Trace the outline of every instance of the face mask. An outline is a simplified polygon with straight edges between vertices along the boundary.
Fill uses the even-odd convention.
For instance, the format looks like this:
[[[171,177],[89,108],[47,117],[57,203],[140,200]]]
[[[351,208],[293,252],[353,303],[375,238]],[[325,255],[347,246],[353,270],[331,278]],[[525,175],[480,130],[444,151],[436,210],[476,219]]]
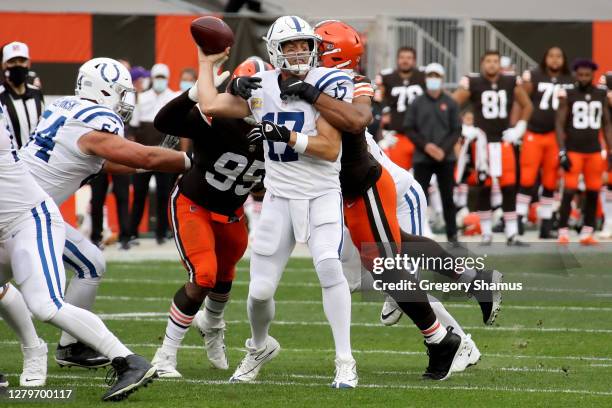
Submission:
[[[164,78],[157,78],[153,80],[153,86],[154,91],[160,93],[166,90],[168,85],[168,80]]]
[[[436,91],[441,89],[442,85],[442,78],[427,77],[426,80],[426,86],[428,90],[432,91]]]
[[[181,91],[184,91],[182,92],[189,90],[195,83],[195,82],[184,80],[181,81],[179,86]]]
[[[13,85],[18,86],[22,85],[26,80],[29,71],[29,67],[19,66],[14,66],[7,69],[5,74],[9,80]]]

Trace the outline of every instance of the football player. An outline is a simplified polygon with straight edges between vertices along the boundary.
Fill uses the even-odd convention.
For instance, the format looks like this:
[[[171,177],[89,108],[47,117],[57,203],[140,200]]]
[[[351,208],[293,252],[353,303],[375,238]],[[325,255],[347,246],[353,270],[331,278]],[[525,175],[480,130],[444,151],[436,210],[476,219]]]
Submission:
[[[229,367],[224,344],[224,309],[228,301],[237,262],[242,258],[248,244],[248,235],[243,205],[252,187],[261,183],[264,171],[263,148],[259,145],[250,145],[246,135],[253,129],[254,122],[241,119],[208,118],[202,115],[197,107],[197,84],[162,108],[155,118],[154,125],[160,132],[189,138],[193,141],[194,167],[180,178],[171,195],[169,214],[179,255],[188,274],[188,281],[174,294],[162,347],[158,349],[152,362],[157,369],[160,377],[181,377],[176,368],[177,350],[191,324],[195,324],[204,338],[208,358],[213,367],[225,370]],[[260,60],[248,59],[236,68],[232,77],[248,77],[273,67]],[[215,69],[215,85],[219,86],[227,77],[225,73],[218,75]],[[204,302],[204,311],[199,311]]]
[[[256,121],[262,123],[252,131],[252,143],[264,141],[266,191],[252,249],[250,269],[251,278],[247,306],[252,335],[246,342],[247,353],[229,381],[236,382],[253,382],[263,365],[279,354],[280,344],[267,333],[275,312],[273,297],[285,266],[296,242],[305,242],[309,247],[322,289],[323,308],[331,327],[336,349],[336,371],[332,386],[339,388],[354,388],[358,381],[355,362],[350,346],[350,322],[351,302],[348,284],[342,272],[340,257],[343,236],[342,207],[339,178],[341,141],[340,132],[322,118],[311,104],[303,101],[282,101],[280,95],[279,83],[296,76],[335,98],[350,100],[353,95],[353,83],[351,77],[340,71],[316,67],[319,38],[307,22],[297,16],[284,16],[277,19],[269,29],[265,39],[271,64],[277,69],[260,73],[248,78],[238,77],[232,81],[229,93],[218,93],[212,81],[213,64],[228,53],[206,56],[200,49],[199,105],[203,113],[215,117],[243,118],[252,114]]]
[[[425,75],[416,67],[416,49],[409,47],[400,47],[397,52],[397,66],[395,70],[382,70],[381,75],[381,89],[384,104],[390,108],[389,129],[395,132],[396,141],[389,149],[389,156],[393,162],[405,169],[412,169],[412,159],[414,151],[414,145],[407,135],[403,134],[403,122],[407,108],[417,96],[423,94],[425,87]]]
[[[603,208],[605,220],[604,224],[600,233],[600,238],[612,238],[612,171],[607,171],[607,184],[603,201]],[[600,78],[600,85],[606,86],[608,93],[608,103],[610,107],[612,116],[612,71],[603,74]]]
[[[580,243],[584,245],[598,244],[593,235],[598,199],[602,183],[602,174],[605,169],[599,135],[603,128],[607,150],[608,164],[612,163],[612,125],[610,121],[610,111],[605,87],[593,86],[593,76],[598,67],[592,60],[581,59],[576,61],[572,68],[575,74],[576,82],[572,89],[559,91],[559,107],[557,111],[555,126],[559,149],[559,165],[565,170],[564,181],[564,190],[561,202],[558,243],[563,244],[569,243],[568,221],[571,209],[571,203],[577,191],[579,179],[582,174],[586,190],[583,212],[584,223],[580,233]]]
[[[526,133],[523,139],[520,156],[520,184],[516,207],[520,230],[522,221],[528,216],[530,202],[537,177],[541,175],[542,192],[539,204],[538,211],[541,219],[540,238],[551,238],[553,206],[553,195],[557,185],[558,155],[558,149],[555,132],[555,113],[559,104],[558,91],[562,88],[571,88],[573,81],[565,53],[559,46],[553,46],[546,51],[538,68],[524,71],[522,78],[522,84],[525,90],[530,96],[535,111],[529,120]]]
[[[108,58],[95,58],[82,65],[78,73],[75,95],[58,99],[45,110],[30,142],[19,151],[19,157],[37,182],[51,197],[58,206],[105,167],[108,172],[119,172],[128,173],[156,169],[160,171],[181,172],[191,167],[191,158],[184,153],[158,147],[147,147],[123,138],[124,124],[134,107],[126,101],[132,91],[132,84],[129,72],[121,63]],[[66,224],[66,243],[63,256],[64,262],[76,272],[67,289],[65,299],[75,306],[91,310],[105,267],[104,257],[100,250],[76,229]],[[62,366],[100,367],[109,364],[108,358],[99,355],[88,346],[77,342],[72,333],[63,332],[55,355],[56,361]]]
[[[28,308],[36,318],[70,333],[81,342],[88,345],[112,361],[113,383],[103,396],[103,400],[122,400],[155,377],[155,369],[142,357],[133,353],[115,337],[98,317],[92,313],[64,301],[65,271],[61,260],[65,238],[65,224],[54,201],[38,184],[24,162],[16,152],[14,139],[8,132],[6,122],[0,109],[0,215],[0,286],[12,279],[18,284]]]
[[[460,81],[458,89],[454,92],[453,96],[461,106],[470,100],[474,107],[475,126],[485,132],[488,141],[486,152],[477,152],[477,154],[487,154],[489,166],[488,177],[481,183],[477,203],[482,229],[482,244],[487,245],[492,243],[491,196],[492,178],[497,178],[502,191],[502,208],[504,213],[505,233],[508,245],[526,245],[517,239],[518,229],[516,210],[516,166],[514,145],[520,143],[533,109],[532,103],[523,87],[519,86],[519,81],[515,76],[501,74],[499,51],[488,51],[481,57],[481,72],[463,77]],[[522,109],[520,119],[514,127],[510,127],[509,116],[515,99]]]

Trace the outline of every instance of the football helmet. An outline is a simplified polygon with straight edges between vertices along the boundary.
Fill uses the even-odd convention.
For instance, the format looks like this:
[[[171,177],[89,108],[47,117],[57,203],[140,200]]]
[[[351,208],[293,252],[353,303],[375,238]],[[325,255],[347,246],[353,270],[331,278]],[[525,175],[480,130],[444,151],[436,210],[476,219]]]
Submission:
[[[135,101],[135,97],[131,94],[135,93],[131,76],[127,68],[117,61],[110,58],[95,58],[86,62],[79,68],[75,91],[75,95],[84,99],[88,99],[111,109],[121,117],[125,122],[129,121],[135,106],[128,101]]]
[[[266,62],[261,58],[257,56],[251,56],[238,65],[233,72],[231,79],[241,76],[245,76],[249,77],[259,72],[275,69],[272,65]]]
[[[297,75],[305,75],[312,68],[317,66],[318,47],[320,39],[315,33],[312,27],[306,21],[299,17],[295,16],[282,16],[272,24],[264,38],[270,58],[270,63],[276,68],[287,71]],[[282,50],[282,45],[287,42],[296,40],[307,40],[310,45],[308,52],[284,54]],[[296,58],[307,58],[307,63],[303,63],[291,64],[289,60]]]
[[[320,65],[327,68],[348,69],[356,70],[364,51],[364,47],[358,32],[353,27],[338,20],[326,20],[319,23],[315,26],[315,33],[322,38],[319,47],[319,53]]]

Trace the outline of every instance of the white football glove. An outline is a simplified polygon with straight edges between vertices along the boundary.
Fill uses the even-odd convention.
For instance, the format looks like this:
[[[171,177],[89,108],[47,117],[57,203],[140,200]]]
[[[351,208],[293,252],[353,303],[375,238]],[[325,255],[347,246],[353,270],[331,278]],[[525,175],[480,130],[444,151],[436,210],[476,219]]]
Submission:
[[[221,72],[221,68],[223,64],[229,57],[226,56],[220,60],[213,65],[213,83],[216,88],[220,86],[230,75],[230,72],[226,70],[226,71]],[[198,84],[197,79],[194,85],[190,89],[188,93],[188,97],[194,102],[198,102],[198,87],[197,89]]]
[[[470,143],[478,137],[480,133],[480,129],[476,128],[475,126],[467,125],[462,125],[462,134],[466,141],[466,143]]]
[[[395,131],[391,131],[383,130],[382,133],[382,138],[378,143],[381,149],[386,150],[384,149],[388,149],[392,147],[397,143],[398,139]]]
[[[514,127],[507,129],[503,132],[502,139],[504,142],[517,145],[520,144],[522,137],[525,132],[527,128],[527,122],[524,120],[519,120]]]

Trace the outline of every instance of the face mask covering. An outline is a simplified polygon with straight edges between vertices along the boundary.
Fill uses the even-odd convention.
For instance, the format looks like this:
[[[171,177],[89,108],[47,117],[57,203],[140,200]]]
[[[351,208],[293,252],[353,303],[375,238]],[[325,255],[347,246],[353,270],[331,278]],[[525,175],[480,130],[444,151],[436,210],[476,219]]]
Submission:
[[[9,80],[13,85],[18,86],[22,85],[26,80],[29,69],[28,67],[20,66],[14,66],[6,69],[6,75]]]
[[[184,91],[182,92],[189,90],[195,83],[191,81],[182,80],[181,82],[180,80],[180,84],[179,86],[181,91]]]
[[[426,80],[426,86],[428,90],[435,91],[440,90],[442,86],[442,78],[427,77]]]
[[[160,93],[166,90],[168,85],[168,80],[164,78],[157,78],[153,80],[153,88],[156,92]]]

